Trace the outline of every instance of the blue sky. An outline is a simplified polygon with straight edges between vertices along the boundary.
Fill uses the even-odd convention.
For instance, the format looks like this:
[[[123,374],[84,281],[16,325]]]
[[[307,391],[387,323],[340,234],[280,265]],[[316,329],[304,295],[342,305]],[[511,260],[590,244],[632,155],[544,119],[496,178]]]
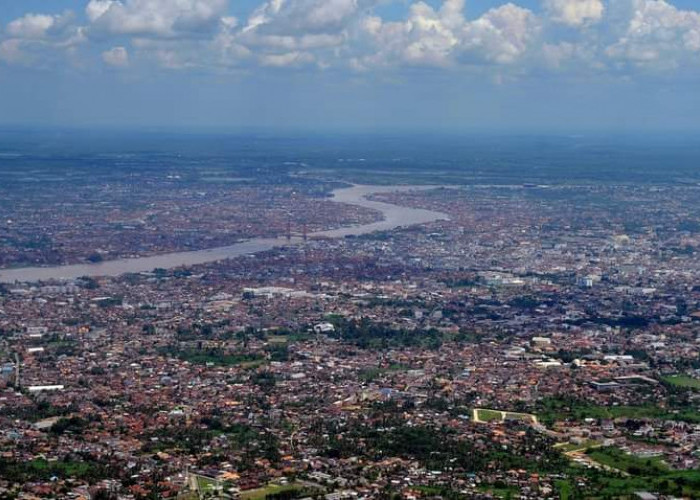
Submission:
[[[307,129],[548,130],[553,131],[700,130],[700,98],[700,7],[692,0],[516,0],[511,3],[492,0],[119,0],[3,0],[0,17],[0,125],[156,127],[239,129],[252,128]]]

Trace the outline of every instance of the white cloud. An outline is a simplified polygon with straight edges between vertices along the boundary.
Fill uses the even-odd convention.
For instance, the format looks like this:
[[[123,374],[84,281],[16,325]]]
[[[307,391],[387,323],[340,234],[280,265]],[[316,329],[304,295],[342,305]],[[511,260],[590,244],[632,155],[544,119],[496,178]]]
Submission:
[[[0,60],[9,64],[59,65],[64,55],[77,65],[101,56],[106,64],[124,68],[143,68],[147,65],[130,63],[143,60],[155,63],[150,66],[184,70],[195,68],[201,71],[251,70],[255,67],[334,67],[379,72],[406,66],[477,72],[497,81],[510,81],[520,75],[549,71],[559,74],[597,74],[607,71],[612,75],[626,77],[648,69],[669,70],[669,74],[700,69],[700,12],[676,7],[668,0],[542,0],[543,10],[538,14],[518,4],[518,0],[495,7],[477,17],[470,17],[463,0],[264,0],[241,21],[230,15],[229,0],[89,0],[85,8],[85,20],[80,23],[70,11],[59,15],[29,13],[9,23],[0,34]],[[407,2],[404,17],[383,18],[378,4]]]
[[[225,15],[228,5],[228,0],[90,0],[86,8],[86,14],[91,22],[92,29],[106,34],[163,37],[172,37],[213,31]]]
[[[118,67],[127,67],[129,64],[129,55],[127,49],[124,47],[119,46],[111,49],[102,53],[102,58],[105,63],[111,66]]]
[[[463,3],[461,0],[448,0],[438,12],[425,3],[419,2],[412,5],[410,11],[409,19],[404,25],[403,33],[399,32],[399,38],[405,38],[405,41],[399,40],[402,51],[402,58],[407,62],[414,64],[423,64],[439,66],[449,65],[452,51],[459,43],[459,31],[462,27],[461,20],[454,18],[459,17],[459,13],[453,6],[461,7]],[[386,32],[391,38],[393,29],[390,22]]]
[[[532,12],[510,3],[488,11],[480,18],[470,21],[463,16],[464,0],[446,0],[438,10],[423,2],[413,3],[406,21],[385,23],[379,18],[370,15],[364,19],[361,25],[365,33],[371,37],[377,50],[375,54],[354,59],[353,66],[364,70],[377,64],[384,65],[406,64],[442,67],[453,67],[461,62],[474,63],[511,64],[524,55],[539,29],[538,20]]]
[[[530,11],[510,3],[489,11],[480,18],[466,25],[461,50],[467,52],[475,57],[500,64],[510,64],[519,60],[527,51],[540,30],[538,18]]]
[[[75,55],[77,47],[86,41],[83,28],[75,25],[75,15],[70,11],[66,11],[61,14],[55,15],[36,14],[30,13],[12,21],[8,24],[4,34],[0,32],[0,60],[10,64],[22,64],[27,65],[60,63],[63,55],[71,58]]]
[[[18,38],[26,38],[33,39],[46,37],[48,31],[54,24],[55,20],[54,16],[37,14],[28,14],[23,17],[13,21],[7,26],[7,31],[10,36]]]
[[[700,12],[679,9],[663,0],[630,0],[631,15],[618,40],[608,46],[604,53],[613,60],[650,68],[665,69],[677,67],[681,65],[698,65],[700,52]]]
[[[91,0],[86,7],[86,14],[90,22],[94,22],[108,11],[112,5],[119,3],[115,0]]]
[[[47,38],[53,36],[60,36],[69,30],[71,24],[74,20],[74,14],[70,11],[66,11],[58,15],[50,15],[29,13],[22,17],[10,22],[7,27],[7,34],[13,38],[35,40]]]
[[[463,0],[447,0],[440,9],[436,10],[424,2],[418,2],[411,5],[407,19],[403,21],[385,22],[377,16],[368,16],[363,19],[360,26],[363,32],[369,36],[374,52],[354,59],[353,65],[358,68],[367,69],[376,66],[389,66],[399,64],[420,65],[442,67],[451,66],[454,48],[459,44],[460,32],[464,25],[462,16]]]
[[[251,15],[244,31],[263,30],[267,33],[293,35],[298,35],[314,33],[336,33],[345,29],[352,18],[358,13],[360,6],[358,0],[269,0],[256,9]]]
[[[240,43],[238,34],[235,29],[238,27],[238,21],[233,18],[224,18],[222,21],[222,30],[216,35],[208,50],[214,54],[214,64],[219,66],[226,67],[235,66],[247,59],[252,55],[251,50],[247,47]]]
[[[602,0],[544,0],[545,8],[549,16],[556,22],[562,23],[571,26],[581,26],[598,22],[602,19],[605,9]]]
[[[359,19],[362,9],[373,4],[376,0],[268,0],[252,12],[246,24],[234,38],[237,44],[246,47],[256,54],[261,65],[278,67],[299,66],[315,63],[320,67],[328,67],[335,64],[344,64],[341,54],[349,52],[353,43],[350,30]]]

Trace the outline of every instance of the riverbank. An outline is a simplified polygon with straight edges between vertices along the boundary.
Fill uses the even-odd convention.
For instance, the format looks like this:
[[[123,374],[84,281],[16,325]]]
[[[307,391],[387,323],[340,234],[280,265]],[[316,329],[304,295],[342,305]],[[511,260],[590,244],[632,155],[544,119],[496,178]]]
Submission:
[[[178,267],[198,265],[265,251],[285,245],[297,245],[303,242],[302,238],[294,237],[289,240],[285,237],[258,238],[223,247],[184,252],[178,252],[135,258],[119,259],[92,264],[79,264],[50,267],[27,267],[0,271],[0,282],[5,283],[62,280],[70,280],[85,276],[117,276],[128,273],[147,272],[157,268],[169,269]],[[407,226],[449,219],[448,215],[440,212],[400,206],[367,199],[374,194],[419,189],[430,189],[430,186],[377,186],[355,185],[348,188],[341,188],[333,191],[332,201],[360,206],[381,212],[383,217],[381,221],[312,233],[308,237],[340,238],[347,236],[355,236]]]

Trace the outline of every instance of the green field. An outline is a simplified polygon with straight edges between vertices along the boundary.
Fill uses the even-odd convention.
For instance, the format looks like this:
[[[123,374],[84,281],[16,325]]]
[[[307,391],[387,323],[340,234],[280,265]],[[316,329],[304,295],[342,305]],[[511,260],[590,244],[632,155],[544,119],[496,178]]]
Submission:
[[[528,423],[535,423],[536,417],[533,415],[525,413],[506,412],[506,419],[519,420]]]
[[[220,349],[182,349],[164,348],[160,350],[162,354],[176,357],[183,361],[201,365],[208,364],[223,366],[229,366],[256,367],[265,362],[264,358],[260,354],[237,353],[227,353]]]
[[[485,409],[477,409],[477,413],[479,420],[486,422],[502,421],[502,412],[498,411],[491,410]]]
[[[551,426],[554,422],[568,420],[581,421],[587,418],[602,419],[628,418],[669,420],[693,423],[700,423],[700,412],[692,408],[674,409],[665,409],[654,405],[634,406],[601,406],[593,405],[584,401],[549,398],[540,401],[536,412],[541,422],[547,426]]]
[[[606,461],[606,465],[619,467],[638,474],[633,474],[627,477],[611,472],[592,469],[585,469],[574,466],[567,472],[568,479],[562,479],[555,482],[555,488],[561,500],[569,500],[573,498],[608,499],[631,499],[634,493],[640,491],[649,491],[671,496],[690,498],[700,498],[700,470],[674,471],[667,468],[657,459],[651,459],[651,465],[647,465],[647,459],[629,456],[622,458],[617,455],[622,451],[612,448],[605,448],[595,455],[597,460]],[[577,478],[584,478],[587,486],[584,490],[577,486]],[[644,471],[635,469],[641,462]]]
[[[584,451],[588,449],[600,446],[601,442],[593,440],[588,440],[581,444],[567,443],[561,443],[555,446],[555,448],[565,453],[580,451]]]
[[[9,461],[0,458],[0,477],[21,482],[47,480],[54,476],[61,478],[96,479],[104,477],[107,471],[101,464],[94,462],[72,461],[49,461],[42,459],[37,459],[23,462]]]
[[[517,420],[528,423],[536,423],[536,417],[530,414],[496,410],[486,409],[474,409],[477,419],[483,422],[501,422],[507,419]]]
[[[219,482],[213,479],[197,475],[197,481],[199,490],[203,492],[207,492],[214,491]]]
[[[668,384],[677,387],[691,389],[696,390],[700,390],[700,380],[689,376],[683,375],[675,375],[671,376],[667,376],[662,378],[663,381]]]
[[[587,453],[593,460],[599,463],[627,473],[636,476],[640,475],[649,476],[658,476],[669,472],[668,466],[664,463],[660,457],[643,458],[628,454],[616,448],[601,448],[592,450]]]
[[[271,484],[264,487],[247,491],[241,493],[241,500],[264,500],[268,495],[277,494],[285,492],[301,492],[304,488],[300,485],[296,484],[282,485]]]
[[[597,462],[627,473],[630,477],[619,477],[611,476],[598,478],[598,491],[612,497],[624,496],[640,490],[655,491],[668,495],[683,496],[693,498],[700,498],[700,471],[696,470],[675,471],[669,468],[660,457],[643,458],[628,454],[616,448],[599,448],[588,452],[589,456]]]

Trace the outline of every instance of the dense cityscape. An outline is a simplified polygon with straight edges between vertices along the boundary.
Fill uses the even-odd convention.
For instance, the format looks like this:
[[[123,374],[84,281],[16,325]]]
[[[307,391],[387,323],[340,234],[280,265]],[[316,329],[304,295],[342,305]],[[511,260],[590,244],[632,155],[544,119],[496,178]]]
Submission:
[[[74,279],[6,280],[0,286],[0,498],[239,498],[243,499],[496,498],[700,498],[700,288],[696,279],[700,264],[700,184],[680,174],[643,182],[606,178],[523,178],[521,172],[481,174],[452,167],[428,182],[408,166],[389,173],[333,160],[337,166],[318,168],[307,157],[292,156],[234,168],[210,159],[138,169],[97,169],[87,179],[71,164],[18,175],[15,160],[5,160],[1,178],[0,272],[75,264],[97,265],[105,261],[219,247],[257,238],[280,238],[279,246],[222,260],[113,276],[88,275]],[[431,221],[339,237],[317,236],[324,230],[371,225],[388,215],[361,205],[334,201],[332,193],[352,184],[384,183],[367,201],[442,214]]]
[[[0,0],[0,500],[700,500],[700,0]]]

